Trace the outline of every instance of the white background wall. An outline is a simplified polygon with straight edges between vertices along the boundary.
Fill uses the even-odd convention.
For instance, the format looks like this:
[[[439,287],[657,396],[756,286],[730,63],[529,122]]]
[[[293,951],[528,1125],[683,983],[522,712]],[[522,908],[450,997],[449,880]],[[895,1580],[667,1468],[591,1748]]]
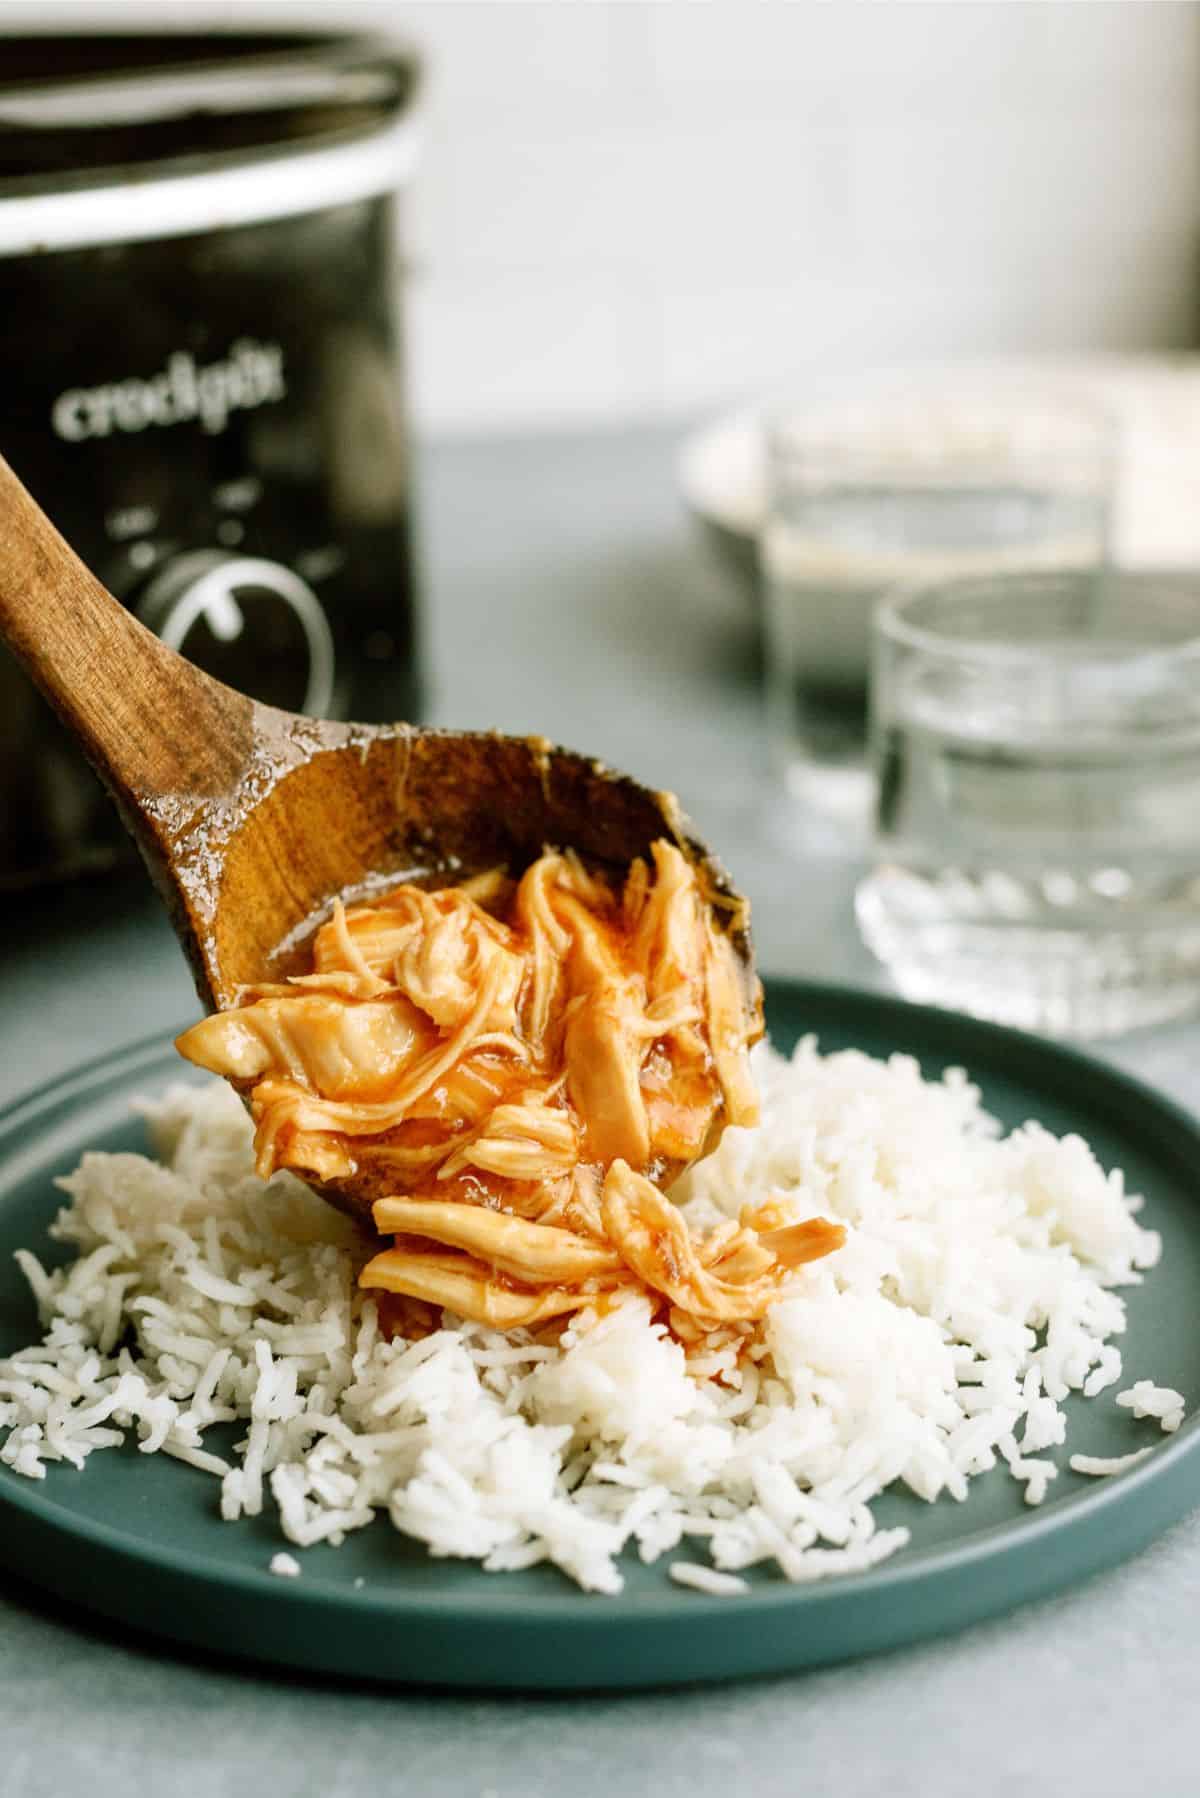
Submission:
[[[688,414],[798,374],[876,356],[950,352],[1185,347],[1200,342],[1200,6],[1170,3],[988,0],[973,4],[784,0],[260,0],[0,3],[4,26],[61,20],[372,23],[408,31],[428,52],[428,146],[412,212],[412,361],[418,412],[433,427],[472,430]]]

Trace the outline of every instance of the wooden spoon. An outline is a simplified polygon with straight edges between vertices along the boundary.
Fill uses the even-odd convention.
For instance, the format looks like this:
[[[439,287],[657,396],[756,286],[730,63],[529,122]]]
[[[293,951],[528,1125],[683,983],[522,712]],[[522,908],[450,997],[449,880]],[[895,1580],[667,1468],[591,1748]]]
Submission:
[[[228,1008],[242,986],[280,977],[337,897],[361,897],[416,876],[442,885],[501,862],[517,873],[548,846],[567,847],[620,871],[662,836],[677,844],[698,869],[719,921],[738,949],[750,1004],[757,1005],[746,903],[684,817],[675,799],[539,738],[316,721],[258,703],[201,673],[142,626],[79,560],[0,457],[0,632],[79,742],[112,795],[163,897],[207,1008]]]

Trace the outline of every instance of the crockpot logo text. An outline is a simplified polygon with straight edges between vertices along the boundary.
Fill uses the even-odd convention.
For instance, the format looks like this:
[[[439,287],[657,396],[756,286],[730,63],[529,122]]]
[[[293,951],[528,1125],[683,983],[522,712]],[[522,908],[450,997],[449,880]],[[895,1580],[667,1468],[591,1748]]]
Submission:
[[[235,341],[224,358],[199,366],[190,352],[173,352],[162,371],[148,378],[134,377],[90,388],[72,388],[57,396],[50,411],[53,429],[62,440],[76,442],[196,421],[206,433],[217,435],[224,430],[232,413],[260,407],[286,397],[282,349],[279,344],[242,338]]]

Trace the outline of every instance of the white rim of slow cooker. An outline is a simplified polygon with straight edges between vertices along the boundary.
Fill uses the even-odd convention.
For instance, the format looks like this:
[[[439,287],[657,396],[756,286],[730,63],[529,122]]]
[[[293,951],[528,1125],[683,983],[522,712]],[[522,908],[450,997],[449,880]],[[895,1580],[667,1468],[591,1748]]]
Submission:
[[[402,187],[414,169],[421,141],[420,119],[411,115],[367,136],[321,149],[286,151],[255,162],[53,193],[0,198],[0,258],[170,238],[261,223],[312,213]]]

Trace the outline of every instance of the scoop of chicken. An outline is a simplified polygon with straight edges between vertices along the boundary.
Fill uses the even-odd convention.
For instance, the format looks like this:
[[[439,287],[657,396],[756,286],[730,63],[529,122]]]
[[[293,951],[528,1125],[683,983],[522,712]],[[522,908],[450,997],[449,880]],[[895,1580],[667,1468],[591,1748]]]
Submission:
[[[183,1056],[232,1080],[247,1098],[255,1121],[257,1169],[291,1168],[360,1206],[399,1191],[442,1200],[469,1201],[533,1220],[595,1220],[599,1180],[616,1159],[665,1184],[709,1146],[726,1123],[750,1124],[758,1112],[746,1051],[759,1029],[757,994],[747,995],[740,965],[681,851],[662,841],[619,891],[570,856],[547,852],[514,884],[501,877],[435,892],[405,884],[373,904],[335,911],[313,940],[311,971],[242,994],[237,1006],[203,1021],[177,1039]]]
[[[233,1080],[249,1101],[259,1173],[291,1167],[343,1202],[374,1203],[374,1226],[396,1240],[363,1270],[364,1285],[503,1327],[538,1324],[596,1303],[621,1287],[647,1292],[698,1329],[758,1317],[799,1262],[837,1246],[832,1226],[731,1226],[697,1243],[659,1189],[712,1144],[726,1123],[753,1124],[758,1113],[747,1048],[759,1031],[759,1004],[685,857],[662,841],[619,891],[572,856],[546,853],[514,884],[502,876],[436,892],[405,885],[374,904],[335,912],[314,939],[311,971],[242,994],[239,1005],[192,1028],[177,1043],[184,1056]]]

